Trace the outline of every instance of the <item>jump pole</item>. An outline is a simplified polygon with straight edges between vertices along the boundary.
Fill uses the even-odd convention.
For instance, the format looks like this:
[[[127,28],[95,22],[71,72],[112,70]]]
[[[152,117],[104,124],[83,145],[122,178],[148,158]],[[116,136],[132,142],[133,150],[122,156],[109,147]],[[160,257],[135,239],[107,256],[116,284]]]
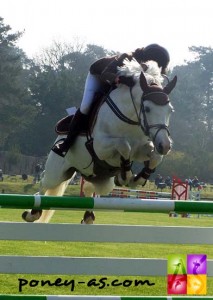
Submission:
[[[135,297],[127,296],[88,296],[90,295],[84,296],[80,296],[82,295],[76,296],[51,295],[43,296],[23,295],[0,295],[0,300],[52,300],[87,300],[85,299],[92,300],[149,300],[179,300],[183,300],[198,299],[203,299],[201,298],[202,297],[184,296],[173,296],[175,297],[169,296],[133,296]],[[205,296],[204,300],[208,300],[212,299],[212,297]]]
[[[126,198],[122,199],[116,198],[76,197],[68,197],[33,195],[2,194],[0,197],[0,208],[27,209],[42,209],[47,210],[52,209],[57,210],[74,209],[79,210],[92,209],[111,210],[117,210],[131,212],[143,212],[164,213],[168,213],[172,211],[180,213],[188,212],[189,213],[196,213],[213,214],[213,201],[207,201],[197,202],[199,201],[163,200],[159,199],[155,200],[146,199],[130,198]]]
[[[109,194],[110,197],[115,197],[124,198],[128,197],[146,199],[159,199],[157,198],[166,199],[171,199],[171,193],[162,192],[148,191],[139,190],[129,189],[118,188],[114,188]]]
[[[180,244],[213,245],[213,227],[207,227],[163,226],[137,225],[117,225],[93,224],[93,226],[82,226],[82,224],[60,224],[44,223],[0,222],[0,240],[44,241],[88,242],[126,243],[148,243]]]

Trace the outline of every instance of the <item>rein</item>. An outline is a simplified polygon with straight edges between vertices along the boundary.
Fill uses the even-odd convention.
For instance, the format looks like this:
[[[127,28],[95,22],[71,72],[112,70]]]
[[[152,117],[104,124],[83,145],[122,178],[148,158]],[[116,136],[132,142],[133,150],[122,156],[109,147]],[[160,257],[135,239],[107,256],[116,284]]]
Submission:
[[[130,93],[132,102],[137,118],[138,122],[130,119],[121,112],[120,110],[110,97],[109,94],[106,97],[106,102],[111,109],[118,118],[124,122],[129,124],[131,125],[135,125],[140,126],[142,130],[146,136],[150,136],[150,129],[153,128],[157,128],[157,130],[153,138],[153,143],[156,138],[157,135],[161,129],[165,129],[170,137],[170,133],[167,125],[163,124],[153,124],[149,125],[147,119],[144,106],[144,99],[147,95],[156,94],[163,94],[167,95],[163,92],[151,92],[147,94],[143,94],[141,98],[141,101],[140,110],[138,111],[136,106],[132,92],[132,87],[130,87]],[[143,118],[143,124],[144,122],[143,126],[142,124],[140,116],[142,112]]]
[[[138,122],[130,119],[121,112],[120,110],[110,97],[108,94],[106,97],[106,102],[111,109],[118,118],[124,122],[129,124],[132,125],[137,125],[139,126],[140,125],[140,121],[138,118]]]

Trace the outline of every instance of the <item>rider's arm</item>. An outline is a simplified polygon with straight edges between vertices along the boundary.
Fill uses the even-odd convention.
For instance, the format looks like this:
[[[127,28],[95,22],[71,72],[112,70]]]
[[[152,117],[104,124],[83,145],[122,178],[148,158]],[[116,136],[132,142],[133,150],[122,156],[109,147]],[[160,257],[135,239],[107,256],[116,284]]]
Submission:
[[[118,73],[117,67],[121,67],[124,63],[124,59],[128,58],[131,62],[132,56],[132,54],[124,53],[123,54],[119,56],[107,57],[102,58],[97,61],[91,65],[90,70],[91,74],[99,76],[101,81],[105,83],[107,83],[111,85],[113,84],[117,84],[122,83],[128,85],[125,79],[123,75],[122,77],[122,81],[119,77],[117,73]]]
[[[101,75],[103,72],[108,66],[109,65],[115,60],[117,56],[112,56],[114,57],[105,57],[98,60],[91,65],[90,69],[90,73],[93,75],[101,76]]]
[[[132,58],[131,54],[123,53],[125,54],[119,55],[121,56],[106,57],[101,59],[97,61],[91,66],[90,70],[91,74],[98,75],[100,76],[101,81],[103,81],[105,83],[109,83],[110,85],[114,83],[117,84],[119,83],[119,78],[117,74],[118,70],[117,71],[117,67],[119,67],[123,65],[124,58],[128,58],[130,61]]]
[[[117,67],[120,67],[124,65],[124,61],[126,58],[130,61],[131,61],[133,57],[132,54],[124,53],[123,54],[114,58],[115,59],[111,61],[103,71],[101,75],[101,79],[102,81],[107,82],[112,85],[113,84],[117,84],[121,83],[126,85],[130,87],[134,85],[134,81],[132,76],[119,76],[118,73]]]
[[[124,61],[127,57],[131,62],[132,56],[133,55],[126,53],[124,53],[119,56],[115,56],[114,59],[110,62],[109,63],[105,68],[102,73],[102,75],[105,73],[112,73],[116,74],[118,70],[117,71],[117,67],[120,67],[124,65]]]
[[[105,83],[111,84],[115,82],[116,80],[117,67],[118,63],[117,60],[117,56],[112,56],[114,57],[105,57],[100,59],[91,65],[90,69],[90,73],[99,77],[102,82]]]

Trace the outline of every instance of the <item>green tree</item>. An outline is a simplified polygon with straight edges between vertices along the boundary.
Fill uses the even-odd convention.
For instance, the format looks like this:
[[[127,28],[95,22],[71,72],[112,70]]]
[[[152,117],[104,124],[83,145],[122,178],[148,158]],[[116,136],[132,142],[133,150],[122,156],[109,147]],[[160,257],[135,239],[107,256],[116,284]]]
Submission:
[[[211,180],[211,174],[209,160],[211,156],[212,149],[213,126],[212,122],[213,112],[213,95],[212,90],[213,70],[211,62],[213,58],[213,51],[211,48],[199,47],[190,47],[191,51],[195,54],[195,59],[182,66],[176,66],[173,71],[173,74],[177,74],[178,78],[177,86],[171,97],[175,108],[175,113],[172,117],[171,122],[171,131],[174,142],[173,151],[180,151],[184,153],[184,160],[181,164],[183,175],[190,172],[192,173],[187,175],[195,175],[206,180]]]
[[[18,32],[16,33],[10,33],[11,29],[9,25],[5,25],[2,18],[0,16],[0,147],[2,150],[7,138],[10,134],[14,133],[21,129],[29,123],[36,110],[31,101],[31,96],[28,88],[29,62],[22,50],[16,47],[16,43],[23,33]]]
[[[90,66],[96,59],[112,53],[98,46],[92,45],[87,45],[84,49],[83,45],[67,45],[54,42],[52,47],[48,48],[46,52],[44,51],[41,56],[36,58],[31,68],[31,74],[30,88],[32,100],[34,101],[39,109],[39,113],[34,119],[30,128],[22,132],[19,136],[20,142],[23,138],[28,140],[28,144],[20,150],[27,154],[41,156],[46,155],[49,151],[56,136],[54,129],[55,125],[58,120],[66,115],[66,108],[74,106],[79,107],[82,99],[86,77]],[[23,145],[25,143],[19,142]]]
[[[213,151],[213,63],[212,65],[213,57],[213,49],[210,47],[196,47],[194,46],[190,48],[191,52],[193,52],[196,57],[196,59],[199,69],[201,70],[200,83],[202,94],[202,100],[201,104],[204,111],[204,116],[203,120],[201,120],[204,124],[207,130],[208,135],[207,136],[207,145],[209,148],[209,150]]]

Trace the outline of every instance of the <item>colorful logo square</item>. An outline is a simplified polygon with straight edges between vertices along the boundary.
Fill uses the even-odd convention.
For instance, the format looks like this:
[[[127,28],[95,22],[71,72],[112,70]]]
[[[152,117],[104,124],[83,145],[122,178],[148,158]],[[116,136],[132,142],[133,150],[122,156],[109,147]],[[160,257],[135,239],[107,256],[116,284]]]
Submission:
[[[207,256],[204,254],[190,254],[186,255],[182,254],[176,255],[169,255],[168,259],[167,272],[168,272],[167,279],[167,293],[171,295],[171,294],[175,294],[200,295],[206,295],[207,291]]]
[[[190,254],[188,255],[187,256],[187,274],[191,274],[195,275],[202,274],[207,274],[207,256],[203,254]]]
[[[205,275],[187,275],[187,295],[206,295],[207,291],[207,276]]]
[[[167,278],[167,293],[170,294],[186,294],[187,292],[187,275],[177,275],[172,274],[174,275],[168,275]]]
[[[186,255],[181,255],[182,254],[178,255],[169,255],[168,259],[167,272],[169,274],[181,274],[179,275],[187,274],[187,270],[186,265],[187,267],[187,262]]]

